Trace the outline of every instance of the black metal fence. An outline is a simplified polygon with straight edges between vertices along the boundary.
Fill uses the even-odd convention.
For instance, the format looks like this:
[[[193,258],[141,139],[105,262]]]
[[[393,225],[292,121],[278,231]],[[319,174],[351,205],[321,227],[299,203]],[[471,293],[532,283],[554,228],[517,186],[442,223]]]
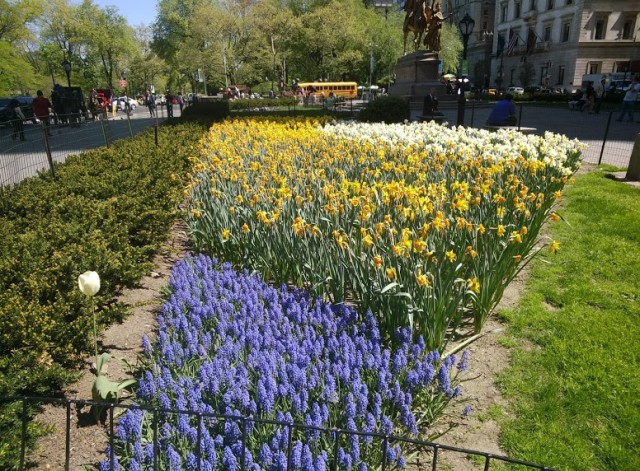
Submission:
[[[379,442],[381,449],[381,460],[379,469],[385,471],[392,468],[385,458],[389,447],[393,445],[404,444],[417,454],[417,463],[407,463],[407,468],[429,469],[435,471],[442,460],[443,452],[450,452],[474,458],[482,464],[484,470],[489,471],[493,463],[500,463],[514,465],[528,469],[554,470],[545,466],[499,455],[404,437],[339,429],[333,429],[279,421],[232,415],[210,414],[186,410],[158,408],[136,405],[98,403],[91,401],[54,398],[22,397],[0,397],[0,403],[14,403],[21,404],[21,447],[17,470],[22,471],[26,469],[29,437],[27,424],[32,419],[28,411],[37,405],[52,404],[64,407],[66,412],[65,437],[64,447],[65,451],[64,470],[69,471],[73,446],[71,437],[72,417],[73,407],[102,406],[106,408],[106,423],[108,451],[104,456],[104,461],[109,463],[109,471],[120,471],[121,467],[116,465],[115,448],[118,411],[133,410],[141,410],[151,415],[152,430],[153,462],[152,467],[154,471],[162,469],[159,463],[159,424],[161,416],[171,414],[178,416],[185,415],[195,419],[197,426],[197,435],[194,453],[197,461],[197,469],[201,470],[202,454],[202,427],[206,419],[218,422],[231,421],[238,423],[242,434],[242,449],[246,450],[247,438],[247,424],[251,422],[279,426],[287,431],[287,469],[292,469],[293,430],[312,431],[330,436],[333,444],[332,450],[328,450],[330,457],[330,471],[341,469],[337,461],[340,436],[358,436],[362,438],[368,437]],[[240,471],[244,471],[246,466],[245,459],[239,460]]]
[[[110,112],[93,118],[88,114],[51,117],[48,124],[43,122],[23,122],[21,128],[9,121],[0,126],[0,187],[18,184],[26,178],[32,177],[43,171],[54,172],[54,162],[64,162],[68,155],[77,154],[90,149],[102,146],[110,146],[115,140],[130,137],[152,126],[157,126],[167,120],[165,107],[158,107],[153,118],[146,107],[141,106],[128,113],[121,111],[114,113]]]

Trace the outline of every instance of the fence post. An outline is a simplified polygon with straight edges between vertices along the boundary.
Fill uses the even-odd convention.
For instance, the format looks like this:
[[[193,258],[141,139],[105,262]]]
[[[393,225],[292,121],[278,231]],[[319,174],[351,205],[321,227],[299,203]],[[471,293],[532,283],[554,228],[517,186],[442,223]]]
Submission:
[[[517,130],[520,131],[522,119],[523,105],[524,104],[520,104],[519,107],[518,127]]]
[[[157,148],[159,145],[158,126],[158,124],[157,123],[154,127],[154,131],[155,145]]]
[[[65,471],[69,471],[70,461],[70,442],[71,436],[70,438],[71,418],[71,402],[68,400],[66,400],[66,425],[65,448]]]
[[[20,457],[19,470],[23,471],[24,469],[26,451],[27,435],[27,419],[28,421],[27,412],[27,398],[23,396],[22,401],[22,426],[21,435],[22,439]]]
[[[103,136],[106,148],[107,147],[109,147],[109,143],[107,135],[105,128],[105,122],[109,121],[107,120],[109,119],[103,119],[101,120],[100,120],[102,132],[103,132]]]
[[[132,130],[130,117],[131,111],[130,105],[126,104],[128,105],[125,107],[127,118],[128,125],[130,133],[130,137],[133,137],[133,132]]]
[[[388,448],[389,444],[389,436],[385,435],[383,443],[382,454],[382,460],[381,467],[382,471],[386,471],[386,465]]]
[[[46,153],[51,173],[53,179],[55,180],[56,178],[53,159],[52,158],[51,149],[49,139],[49,128],[45,125],[43,120],[43,128],[42,126],[44,136],[45,148]]]
[[[471,118],[470,127],[474,127],[474,123],[475,107],[475,99],[472,103],[471,112]]]
[[[335,437],[333,453],[333,460],[331,466],[331,471],[337,471],[338,467],[338,460],[339,438],[339,431],[338,429],[334,429]]]
[[[625,179],[633,181],[640,181],[640,134],[637,134],[635,140],[630,160]]]
[[[598,162],[598,165],[600,165],[602,161],[604,150],[606,143],[608,135],[613,114],[613,111],[610,111],[608,117],[604,135],[600,154]]]

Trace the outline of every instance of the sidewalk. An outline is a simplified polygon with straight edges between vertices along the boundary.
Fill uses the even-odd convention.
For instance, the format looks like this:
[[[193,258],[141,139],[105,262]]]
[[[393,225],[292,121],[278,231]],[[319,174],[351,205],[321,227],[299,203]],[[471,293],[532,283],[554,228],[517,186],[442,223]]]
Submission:
[[[603,111],[599,114],[591,114],[558,106],[542,106],[538,104],[515,104],[518,115],[522,118],[518,121],[522,127],[533,127],[537,129],[535,134],[542,135],[548,131],[565,135],[571,138],[575,138],[589,146],[583,153],[585,162],[598,163],[601,151],[610,111]],[[613,111],[606,143],[602,157],[602,163],[613,165],[624,168],[628,167],[636,135],[640,132],[640,121],[632,122],[615,122],[620,111]],[[468,101],[465,108],[464,126],[482,128],[483,127],[494,104]],[[457,107],[446,106],[441,110],[450,127],[457,123]],[[411,120],[417,120],[422,110],[412,109]],[[635,120],[640,120],[640,110],[636,110]]]

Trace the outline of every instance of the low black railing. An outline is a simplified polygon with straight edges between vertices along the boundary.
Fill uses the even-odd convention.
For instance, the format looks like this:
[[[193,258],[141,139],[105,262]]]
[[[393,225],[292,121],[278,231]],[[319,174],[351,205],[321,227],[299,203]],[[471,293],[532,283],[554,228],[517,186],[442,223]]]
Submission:
[[[63,405],[66,409],[65,446],[65,471],[69,471],[71,452],[71,422],[72,404],[79,408],[90,406],[106,407],[109,426],[108,434],[110,471],[117,471],[121,468],[115,466],[115,413],[116,409],[127,410],[141,410],[152,414],[153,444],[154,455],[152,469],[156,471],[161,469],[158,462],[159,438],[158,430],[159,424],[159,415],[164,414],[186,415],[197,418],[197,433],[195,454],[199,471],[200,470],[202,454],[202,443],[201,428],[203,419],[209,419],[239,422],[241,426],[243,450],[246,450],[247,430],[247,422],[280,426],[286,429],[288,438],[287,459],[287,469],[291,468],[293,437],[293,429],[308,430],[328,434],[333,437],[333,457],[330,467],[330,471],[337,471],[338,467],[337,459],[340,436],[350,436],[369,437],[381,441],[382,451],[380,469],[384,471],[390,466],[385,458],[390,443],[407,443],[419,449],[426,449],[430,451],[430,468],[436,471],[441,450],[479,457],[484,460],[484,470],[488,471],[493,461],[519,465],[527,468],[554,471],[554,468],[490,453],[462,448],[404,437],[339,429],[333,429],[302,424],[240,416],[203,413],[186,410],[160,408],[133,404],[108,404],[91,401],[57,398],[13,397],[0,397],[0,403],[16,402],[22,404],[22,434],[19,466],[18,471],[24,471],[28,438],[29,405],[55,404]],[[243,456],[239,461],[241,471],[245,471],[245,460]]]

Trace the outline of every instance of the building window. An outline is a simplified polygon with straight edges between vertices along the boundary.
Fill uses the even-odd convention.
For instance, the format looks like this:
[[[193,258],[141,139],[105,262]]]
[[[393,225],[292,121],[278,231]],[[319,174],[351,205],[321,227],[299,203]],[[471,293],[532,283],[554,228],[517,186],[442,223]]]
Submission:
[[[597,18],[595,21],[595,27],[593,33],[593,39],[598,40],[603,40],[605,39],[606,27],[606,19],[604,18]]]
[[[600,74],[601,72],[601,63],[597,62],[592,62],[588,64],[587,73],[590,74]]]
[[[544,41],[551,41],[551,33],[552,29],[551,25],[546,25],[544,28],[544,34],[543,32]]]
[[[571,5],[573,4],[573,0],[566,0],[566,5]]]
[[[554,5],[554,0],[547,0],[547,10],[549,10],[553,9]]]
[[[507,6],[506,4],[502,4],[501,7],[501,22],[506,22],[507,20]]]
[[[628,61],[616,61],[614,65],[614,72],[623,73],[629,72],[630,68],[630,62]]]
[[[530,5],[530,10],[532,10],[532,11],[537,9],[536,0],[531,0]]]
[[[570,25],[571,25],[570,21],[569,21],[562,23],[562,32],[561,41],[563,42],[567,42],[569,41],[570,31]]]
[[[621,33],[621,39],[633,39],[632,35],[633,27],[633,21],[631,20],[625,20],[622,26]]]
[[[518,2],[516,2],[515,5],[515,11],[514,18],[520,18],[521,14],[521,4]]]
[[[488,9],[484,9],[483,12],[483,16],[488,16],[489,12],[489,10]]]
[[[565,72],[565,67],[564,65],[560,65],[558,68],[558,82],[557,82],[559,85],[563,85],[564,84]]]

